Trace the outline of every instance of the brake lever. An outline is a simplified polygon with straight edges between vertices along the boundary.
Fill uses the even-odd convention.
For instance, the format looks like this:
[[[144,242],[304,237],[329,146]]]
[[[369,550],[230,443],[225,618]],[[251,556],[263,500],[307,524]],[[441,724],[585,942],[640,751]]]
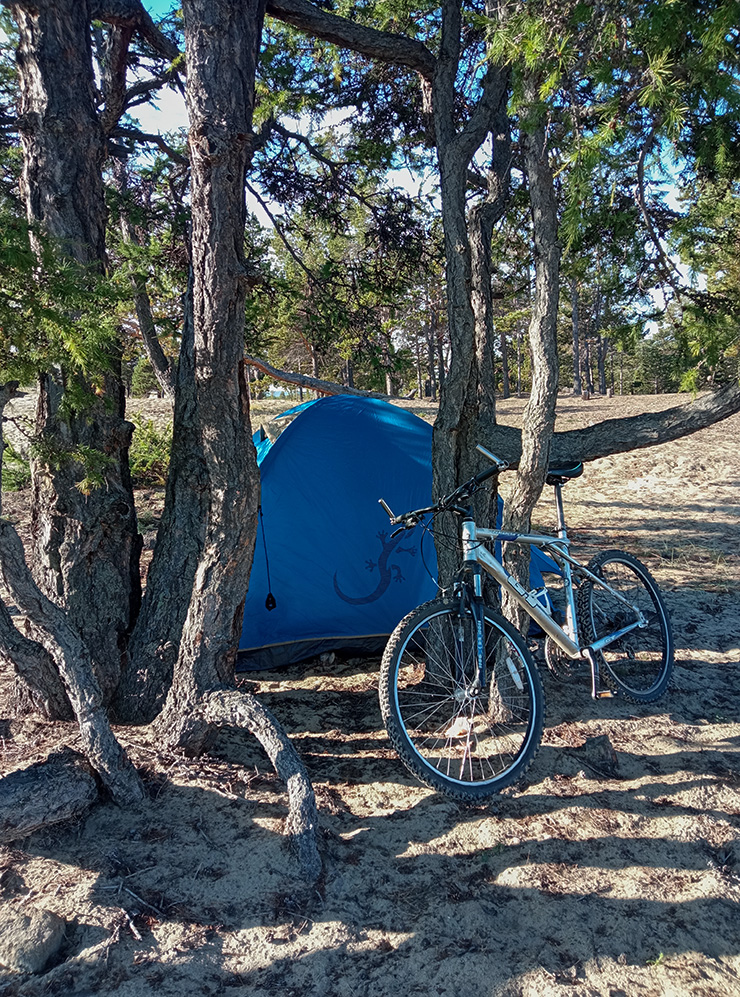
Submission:
[[[399,527],[390,534],[390,538],[394,538],[398,535],[406,530],[413,529],[422,521],[418,518],[413,518],[403,522]]]

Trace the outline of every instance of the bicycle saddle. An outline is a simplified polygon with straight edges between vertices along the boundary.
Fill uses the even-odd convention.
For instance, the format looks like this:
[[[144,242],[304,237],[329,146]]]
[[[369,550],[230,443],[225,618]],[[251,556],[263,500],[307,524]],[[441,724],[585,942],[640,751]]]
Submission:
[[[584,468],[583,463],[579,461],[565,462],[549,466],[545,484],[553,486],[558,484],[562,485],[568,480],[579,477],[583,472]]]

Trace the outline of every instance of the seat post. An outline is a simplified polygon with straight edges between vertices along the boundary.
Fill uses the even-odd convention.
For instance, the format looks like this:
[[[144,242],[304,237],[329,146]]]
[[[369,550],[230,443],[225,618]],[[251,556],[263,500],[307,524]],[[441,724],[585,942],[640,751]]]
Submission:
[[[562,498],[562,483],[558,480],[554,485],[556,509],[557,511],[557,519],[558,537],[563,540],[567,539],[567,534],[564,516],[564,510]]]

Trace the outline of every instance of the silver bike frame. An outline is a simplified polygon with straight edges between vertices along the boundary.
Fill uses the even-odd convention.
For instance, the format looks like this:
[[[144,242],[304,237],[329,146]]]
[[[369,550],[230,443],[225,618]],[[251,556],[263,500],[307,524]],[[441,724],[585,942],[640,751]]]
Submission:
[[[644,627],[648,624],[641,611],[605,582],[578,562],[567,550],[570,542],[564,536],[556,539],[550,536],[534,534],[514,534],[499,530],[478,527],[474,521],[467,519],[462,522],[463,561],[470,563],[479,563],[490,576],[509,593],[512,597],[569,658],[590,658],[590,653],[598,651],[635,629]],[[534,594],[523,587],[483,545],[485,541],[515,542],[552,550],[563,563],[566,604],[566,630],[560,627],[543,608]],[[605,590],[636,613],[637,621],[600,639],[585,647],[581,647],[576,622],[575,600],[573,592],[571,565],[576,566],[585,577]]]

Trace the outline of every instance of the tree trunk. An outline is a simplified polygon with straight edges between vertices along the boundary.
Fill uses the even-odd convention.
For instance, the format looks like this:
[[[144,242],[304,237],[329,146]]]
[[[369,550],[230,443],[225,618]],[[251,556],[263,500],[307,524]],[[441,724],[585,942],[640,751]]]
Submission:
[[[195,418],[203,459],[203,498],[206,510],[204,534],[172,682],[159,727],[169,745],[197,752],[203,748],[209,725],[234,723],[256,732],[263,742],[273,736],[281,745],[273,753],[278,773],[287,774],[290,808],[288,831],[299,852],[304,875],[315,881],[321,869],[315,838],[317,823],[315,801],[305,770],[273,718],[246,696],[227,686],[232,680],[257,526],[259,478],[249,419],[249,398],[242,358],[247,275],[243,254],[245,217],[244,178],[249,159],[256,70],[265,0],[184,0],[193,219],[192,237]]]
[[[163,510],[141,610],[128,645],[128,653],[114,703],[114,715],[122,722],[145,723],[153,719],[160,711],[168,693],[199,560],[205,541],[205,524],[208,512],[208,481],[201,439],[195,383],[192,274],[183,304],[184,317],[179,359],[176,374],[176,391],[173,421],[173,441]]]
[[[470,230],[467,225],[465,206],[467,171],[473,156],[491,130],[506,133],[506,126],[501,127],[509,74],[493,65],[488,66],[479,103],[461,131],[455,128],[455,84],[459,63],[462,19],[459,0],[447,0],[442,6],[442,34],[432,90],[445,247],[448,325],[450,338],[450,368],[441,388],[438,414],[434,424],[432,458],[434,496],[445,495],[476,470],[480,462],[474,446],[489,440],[495,426],[495,413],[490,286],[490,232],[497,211],[507,193],[508,160],[504,158],[494,171],[489,203],[473,213]],[[440,585],[446,586],[457,566],[455,552],[444,546],[437,551]]]
[[[416,378],[417,387],[416,388],[417,393],[420,400],[424,398],[424,388],[421,358],[421,338],[418,334],[415,338],[415,356]]]
[[[429,379],[429,396],[432,400],[436,400],[437,396],[437,386],[436,365],[435,342],[436,331],[435,326],[435,321],[433,309],[429,308],[429,322],[427,328],[427,339],[426,343],[427,351],[427,359]]]
[[[143,798],[143,791],[138,775],[112,734],[88,649],[70,622],[66,613],[47,598],[35,583],[26,564],[21,541],[12,526],[0,518],[0,567],[2,577],[18,608],[32,620],[39,641],[56,662],[79,726],[83,746],[88,759],[115,800],[121,803],[134,802]]]
[[[517,326],[517,397],[522,397],[522,345],[523,333],[521,327]]]
[[[535,295],[529,333],[532,368],[532,388],[523,416],[522,451],[514,492],[505,508],[504,529],[514,532],[528,532],[531,524],[531,514],[543,488],[549,464],[551,443],[554,430],[558,380],[557,329],[560,248],[557,238],[557,206],[544,124],[540,123],[529,133],[522,134],[534,238]],[[504,565],[528,588],[529,549],[516,545],[504,545]],[[510,599],[506,596],[502,604],[505,611],[519,629],[526,628],[529,617]],[[528,80],[527,87],[533,107],[537,98],[533,80]]]
[[[124,393],[119,374],[119,358],[114,354],[108,358],[109,373],[100,376],[95,393],[78,375],[58,371],[41,377],[36,430],[44,448],[56,456],[50,460],[32,460],[32,529],[34,566],[43,591],[66,608],[92,654],[96,676],[107,701],[119,680],[121,655],[140,602],[138,559],[140,549],[128,463],[128,450],[133,426],[124,421]],[[20,130],[24,156],[22,184],[29,221],[52,237],[66,255],[97,273],[103,272],[105,256],[105,216],[102,178],[103,136],[96,112],[96,94],[91,61],[89,3],[78,0],[42,0],[31,8],[14,8],[19,30]],[[85,449],[106,455],[102,485],[85,495],[78,489],[86,473],[71,452]],[[84,391],[90,403],[67,414],[63,405],[67,388]]]
[[[581,377],[580,339],[579,318],[579,297],[578,284],[576,278],[571,278],[570,285],[570,291],[572,314],[572,338],[573,360],[573,396],[580,396],[582,392]]]
[[[69,720],[74,716],[53,659],[41,644],[26,637],[18,631],[7,608],[0,599],[0,658],[16,675],[12,706],[16,715],[31,709],[52,720]],[[2,478],[2,467],[4,446],[3,433],[3,414],[6,404],[17,395],[18,382],[10,382],[0,386],[0,482]],[[0,485],[0,516],[2,513],[2,489]]]
[[[247,587],[257,524],[259,480],[251,432],[242,347],[247,283],[243,249],[245,217],[244,178],[249,156],[256,62],[259,48],[264,0],[242,3],[189,0],[185,4],[187,87],[193,211],[192,246],[196,419],[203,455],[206,520],[204,540],[183,632],[173,698],[202,692],[231,679],[241,620],[240,613]]]
[[[594,395],[594,388],[592,371],[591,352],[591,341],[588,335],[585,334],[583,344],[583,362],[586,385],[586,389],[590,397]]]
[[[50,720],[71,720],[74,715],[53,658],[40,643],[25,636],[18,630],[7,607],[0,600],[0,660],[14,672],[16,679],[12,699],[12,711],[17,715],[30,711],[36,712]]]
[[[507,400],[510,396],[510,384],[508,358],[508,349],[507,338],[505,328],[502,326],[500,333],[500,349],[502,360],[502,397]]]
[[[609,340],[600,333],[597,335],[596,349],[597,347],[597,363],[600,395],[605,396],[607,392],[606,373],[606,357],[609,346]]]

